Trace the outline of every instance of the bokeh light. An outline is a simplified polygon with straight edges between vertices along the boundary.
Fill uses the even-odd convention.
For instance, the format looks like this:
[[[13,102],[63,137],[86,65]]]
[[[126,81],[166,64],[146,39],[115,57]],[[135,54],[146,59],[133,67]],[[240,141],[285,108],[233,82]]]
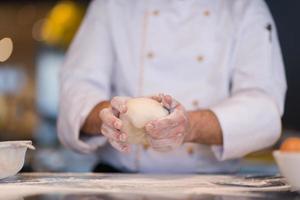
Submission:
[[[50,12],[42,28],[42,38],[45,43],[49,45],[54,46],[66,48],[68,47],[76,32],[79,26],[84,15],[85,9],[81,6],[76,3],[75,1],[65,0],[58,3]]]
[[[0,62],[4,62],[5,61],[11,56],[13,49],[13,42],[11,38],[6,37],[1,40],[0,41]]]
[[[44,26],[46,19],[41,19],[37,21],[36,21],[33,26],[32,29],[32,35],[33,39],[34,39],[39,42],[43,41],[42,30]]]

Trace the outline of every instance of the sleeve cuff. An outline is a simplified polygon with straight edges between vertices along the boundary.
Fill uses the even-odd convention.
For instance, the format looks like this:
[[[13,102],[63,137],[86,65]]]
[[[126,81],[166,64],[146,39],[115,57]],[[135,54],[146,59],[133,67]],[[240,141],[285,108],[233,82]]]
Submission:
[[[223,145],[212,145],[211,147],[214,154],[217,159],[221,161],[229,159],[230,159],[230,157],[236,158],[231,154],[234,154],[235,148],[230,147],[230,140],[233,140],[234,138],[232,127],[230,127],[231,122],[230,121],[230,114],[226,113],[226,103],[221,103],[209,109],[216,115],[216,116],[220,124],[223,136]]]
[[[247,92],[249,93],[239,94],[224,101],[210,108],[218,118],[222,130],[223,138],[223,146],[214,145],[211,147],[217,159],[221,161],[240,158],[252,152],[265,148],[274,144],[279,137],[281,130],[281,125],[280,116],[275,103],[274,103],[265,95],[255,92]]]
[[[72,108],[72,110],[68,112],[62,108],[58,122],[58,135],[61,142],[67,147],[81,153],[92,153],[96,151],[100,147],[104,145],[107,141],[105,137],[101,136],[80,136],[80,130],[86,118],[92,109],[100,102],[104,100],[102,96],[102,98],[97,95],[86,95],[84,98],[80,99],[80,102],[75,102],[76,106],[72,105],[66,106]],[[68,113],[68,117],[67,114]]]

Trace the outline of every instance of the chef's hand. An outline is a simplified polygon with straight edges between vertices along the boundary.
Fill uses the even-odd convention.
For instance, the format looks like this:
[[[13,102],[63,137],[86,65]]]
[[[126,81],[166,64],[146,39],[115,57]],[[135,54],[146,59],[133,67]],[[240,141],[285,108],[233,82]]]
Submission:
[[[126,103],[128,99],[131,99],[128,97],[115,97],[111,100],[110,105],[112,105],[108,108],[101,110],[100,115],[101,121],[102,119],[101,133],[108,138],[108,140],[113,147],[122,152],[129,152],[129,148],[130,148],[129,144],[126,142],[128,137],[129,136],[125,133],[121,132],[122,125],[123,125],[121,120],[119,119],[119,115],[126,112],[127,108]]]
[[[188,115],[184,107],[178,102],[169,95],[160,94],[151,98],[155,100],[162,103],[164,107],[168,109],[170,113],[169,115],[163,118],[146,123],[145,129],[148,135],[148,140],[152,148],[158,151],[164,152],[172,150],[180,146],[184,142],[186,137],[190,134],[190,125]]]

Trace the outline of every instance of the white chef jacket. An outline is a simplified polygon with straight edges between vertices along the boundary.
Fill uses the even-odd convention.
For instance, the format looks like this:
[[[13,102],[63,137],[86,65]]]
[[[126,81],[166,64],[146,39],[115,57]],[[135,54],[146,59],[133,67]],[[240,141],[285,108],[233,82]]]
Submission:
[[[270,146],[279,138],[281,131],[281,116],[283,111],[286,83],[282,58],[274,22],[265,2],[261,0],[95,0],[91,4],[84,20],[70,48],[60,74],[60,110],[58,122],[59,138],[65,146],[83,153],[97,152],[100,161],[129,172],[195,173],[200,172],[230,172],[237,169],[239,158],[251,152]],[[80,137],[80,129],[90,111],[98,103],[116,96],[145,96],[158,93],[168,93],[183,104],[187,110],[210,109],[216,114],[222,129],[224,142],[222,146],[210,146],[188,143],[168,153],[161,153],[133,144],[131,153],[125,154],[113,149],[104,136]]]

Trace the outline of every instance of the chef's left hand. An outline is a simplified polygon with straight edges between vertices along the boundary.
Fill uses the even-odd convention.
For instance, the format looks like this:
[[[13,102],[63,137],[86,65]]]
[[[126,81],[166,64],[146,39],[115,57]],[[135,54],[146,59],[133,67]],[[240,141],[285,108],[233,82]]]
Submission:
[[[149,122],[146,124],[145,128],[148,138],[151,147],[155,150],[163,152],[169,151],[182,145],[185,140],[190,132],[190,125],[188,115],[184,107],[178,102],[169,95],[160,94],[151,98],[161,103],[165,108],[169,110],[170,114],[163,118]]]

